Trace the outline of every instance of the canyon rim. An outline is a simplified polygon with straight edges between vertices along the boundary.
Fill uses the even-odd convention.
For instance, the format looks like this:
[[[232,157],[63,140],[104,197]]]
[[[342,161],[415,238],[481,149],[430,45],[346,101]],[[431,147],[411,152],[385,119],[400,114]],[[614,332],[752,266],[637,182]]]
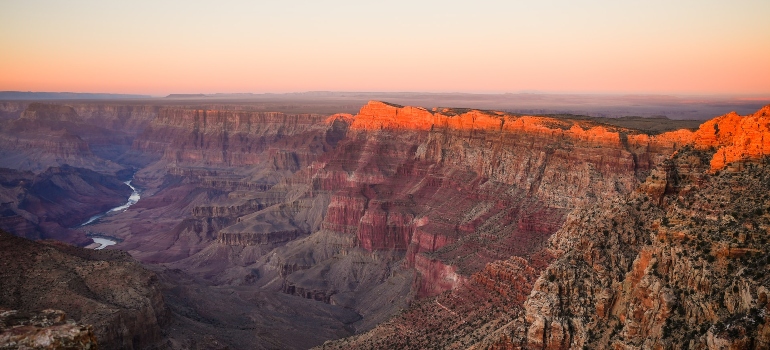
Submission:
[[[234,348],[461,348],[500,349],[645,348],[763,348],[769,345],[767,281],[768,173],[770,106],[745,115],[730,113],[702,121],[656,119],[653,131],[644,118],[605,118],[574,115],[543,115],[463,108],[404,106],[382,101],[367,101],[354,113],[333,113],[325,102],[272,108],[253,102],[185,98],[180,100],[4,101],[0,132],[3,209],[0,221],[3,261],[0,304],[4,318],[2,333],[70,327],[79,335],[56,342],[86,344],[94,340],[101,348]],[[122,205],[132,193],[127,180],[142,193],[138,202],[81,227],[88,219]],[[117,242],[102,250],[87,249],[95,236]],[[61,309],[53,321],[36,314]]]

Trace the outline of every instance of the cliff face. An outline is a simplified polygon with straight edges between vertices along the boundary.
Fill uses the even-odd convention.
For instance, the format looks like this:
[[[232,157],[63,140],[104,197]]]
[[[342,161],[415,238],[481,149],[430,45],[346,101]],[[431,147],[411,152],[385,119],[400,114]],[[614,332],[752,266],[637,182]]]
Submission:
[[[770,346],[770,320],[767,316],[767,296],[769,284],[763,273],[768,260],[767,226],[770,222],[767,214],[768,173],[765,167],[764,139],[768,115],[766,107],[753,115],[742,117],[730,114],[708,121],[694,134],[694,148],[686,148],[675,154],[630,198],[577,212],[551,240],[552,251],[559,257],[543,274],[536,284],[526,304],[526,335],[519,334],[520,345],[535,348],[620,347],[763,348]]]
[[[121,167],[113,162],[125,151],[130,143],[131,137],[119,128],[111,129],[101,126],[104,122],[98,118],[92,119],[82,118],[72,106],[54,104],[30,103],[17,120],[0,121],[0,166],[16,169],[39,172],[52,166],[69,165],[105,172],[117,172]]]
[[[101,174],[85,169],[74,168],[66,166],[51,168],[35,177],[30,186],[26,196],[20,203],[18,207],[46,220],[57,222],[65,227],[72,227],[84,222],[90,217],[125,203],[132,191],[129,187],[115,177]]]
[[[81,233],[70,229],[84,222],[93,216],[125,203],[131,192],[130,188],[114,176],[100,174],[87,169],[66,166],[51,168],[37,175],[30,172],[21,172],[8,169],[0,169],[0,228],[29,239],[56,239],[86,246],[91,241]]]
[[[119,130],[134,138],[142,131],[156,118],[161,107],[150,105],[130,105],[108,104],[87,104],[71,104],[72,108],[82,119],[86,123],[110,130]]]
[[[297,142],[305,142],[296,136],[307,133],[309,137],[317,136],[309,133],[326,117],[318,115],[289,115],[281,113],[239,111],[198,110],[166,108],[160,110],[158,115],[135,141],[133,147],[141,152],[161,154],[165,161],[190,165],[204,165],[237,166],[252,165],[271,160],[283,166],[296,169],[307,164],[312,155],[302,152]],[[289,150],[282,152],[275,150],[276,144],[287,141],[287,148],[297,148],[296,152]]]
[[[53,308],[60,309],[79,323],[93,326],[93,333],[101,347],[129,349],[142,348],[161,340],[161,328],[168,318],[156,275],[143,268],[124,252],[114,251],[98,251],[74,247],[54,242],[36,243],[0,231],[0,308],[31,312]]]
[[[716,148],[717,150],[710,162],[711,170],[714,171],[723,168],[730,163],[743,160],[758,159],[770,154],[770,123],[770,106],[766,106],[752,115],[742,117],[732,113],[710,120],[703,124],[695,134],[695,145],[700,149]]]
[[[663,156],[644,182],[628,193],[604,196],[595,202],[583,202],[560,223],[545,249],[516,260],[519,268],[511,274],[501,261],[488,263],[484,269],[438,297],[417,303],[402,314],[364,334],[344,340],[325,344],[323,348],[373,347],[423,348],[429,344],[447,348],[515,349],[634,348],[766,348],[770,337],[767,297],[768,284],[764,271],[767,261],[767,210],[768,175],[761,152],[749,154],[747,149],[756,149],[754,139],[762,140],[764,111],[748,117],[724,116],[716,119],[720,125],[717,137],[709,139],[702,134],[714,135],[713,120],[694,133],[684,131],[649,137],[649,150],[661,144],[676,145],[678,151]],[[715,156],[730,154],[729,149],[738,147],[739,162],[715,165]],[[475,306],[473,310],[443,300],[461,300]],[[512,292],[511,299],[495,299]],[[481,317],[474,310],[486,310]]]
[[[628,346],[632,347],[763,348],[770,346],[770,321],[767,317],[767,295],[770,285],[764,275],[768,249],[766,227],[770,222],[766,214],[768,185],[768,174],[763,166],[749,165],[741,172],[724,171],[716,175],[707,174],[713,164],[711,154],[688,149],[678,153],[666,164],[664,173],[669,189],[658,205],[645,191],[638,192],[626,200],[575,213],[552,241],[553,251],[561,256],[543,274],[536,284],[526,304],[527,334],[520,340],[529,347],[555,348]]]
[[[371,101],[357,116],[337,115],[326,118],[267,113],[166,108],[134,142],[134,150],[159,155],[159,161],[137,173],[135,181],[146,189],[142,200],[123,215],[93,226],[92,230],[117,233],[123,241],[119,246],[146,262],[165,262],[218,284],[243,283],[284,292],[354,309],[365,318],[355,326],[365,330],[392,314],[414,296],[425,297],[464,287],[491,263],[517,256],[529,264],[551,234],[560,228],[570,210],[603,197],[630,194],[653,165],[678,148],[691,133],[684,131],[651,136],[631,130],[580,120],[514,116],[495,112],[444,109],[431,111]],[[388,302],[389,307],[372,307],[372,297]]]
[[[332,147],[345,135],[348,125],[342,116],[294,115],[233,110],[204,110],[168,108],[160,111],[159,117],[134,141],[134,152],[155,156],[157,161],[137,173],[134,182],[150,194],[134,207],[130,218],[93,226],[94,231],[122,232],[123,248],[132,250],[140,260],[155,262],[168,262],[186,258],[213,243],[225,246],[263,246],[271,248],[310,232],[315,223],[325,210],[326,203],[312,204],[316,199],[312,197],[302,200],[309,203],[293,202],[286,197],[304,189],[297,185],[283,184]],[[294,219],[310,211],[315,219]],[[261,211],[268,211],[257,216],[251,215]]]
[[[0,120],[13,120],[19,118],[25,109],[29,102],[27,102],[1,101],[0,104]]]
[[[421,273],[420,294],[431,295],[453,288],[489,263],[515,255],[526,257],[560,227],[566,214],[575,207],[595,201],[598,196],[617,196],[629,193],[638,185],[638,178],[691,137],[687,131],[650,136],[630,130],[583,121],[537,117],[516,117],[497,112],[439,110],[395,106],[379,102],[369,102],[354,118],[347,138],[340,143],[337,149],[319,160],[313,182],[318,191],[331,191],[331,200],[322,227],[343,234],[355,235],[359,246],[368,251],[404,251],[408,265]]]

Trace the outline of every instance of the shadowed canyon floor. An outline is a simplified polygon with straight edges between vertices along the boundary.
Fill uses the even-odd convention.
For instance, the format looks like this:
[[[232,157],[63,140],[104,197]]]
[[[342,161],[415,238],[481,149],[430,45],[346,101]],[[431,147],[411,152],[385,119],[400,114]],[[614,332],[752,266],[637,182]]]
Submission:
[[[560,348],[768,346],[767,280],[760,274],[768,257],[764,157],[770,153],[769,106],[747,117],[730,113],[701,124],[657,119],[655,126],[639,118],[607,119],[564,115],[528,116],[483,110],[407,107],[371,100],[355,114],[297,114],[263,111],[248,105],[145,105],[93,102],[4,104],[20,116],[0,122],[2,207],[0,228],[30,239],[52,238],[86,246],[89,234],[113,237],[120,243],[98,252],[51,242],[35,243],[4,235],[3,259],[12,263],[0,282],[9,292],[0,299],[0,308],[40,311],[70,293],[84,302],[58,307],[79,323],[92,324],[98,343],[131,348],[432,348]],[[124,203],[132,190],[122,182],[131,176],[143,195],[137,203],[81,229],[76,226],[90,217]],[[151,311],[103,299],[122,294],[146,295]],[[138,293],[111,290],[110,278],[147,280]],[[110,322],[138,324],[152,316],[154,327],[140,331],[125,325],[116,336]],[[100,307],[122,311],[120,321],[96,317]],[[26,291],[35,289],[44,295],[31,304]],[[56,256],[57,264],[47,267],[42,256]],[[31,136],[44,130],[44,141]]]

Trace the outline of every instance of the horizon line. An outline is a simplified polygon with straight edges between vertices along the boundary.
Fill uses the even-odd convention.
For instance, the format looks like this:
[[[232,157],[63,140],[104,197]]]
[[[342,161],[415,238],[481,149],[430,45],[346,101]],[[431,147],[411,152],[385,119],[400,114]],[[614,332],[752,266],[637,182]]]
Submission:
[[[770,92],[762,93],[732,93],[728,92],[718,93],[657,92],[608,92],[604,91],[592,92],[562,91],[526,90],[499,92],[447,91],[393,91],[385,90],[381,91],[371,90],[315,90],[272,92],[181,92],[159,93],[145,93],[78,91],[47,91],[1,90],[0,94],[62,94],[85,95],[105,95],[126,96],[126,98],[167,98],[176,95],[205,95],[202,97],[219,97],[215,95],[288,95],[311,94],[416,94],[445,95],[549,95],[557,96],[562,95],[585,96],[660,96],[683,97],[712,97],[733,98],[747,100],[759,100],[770,99]]]

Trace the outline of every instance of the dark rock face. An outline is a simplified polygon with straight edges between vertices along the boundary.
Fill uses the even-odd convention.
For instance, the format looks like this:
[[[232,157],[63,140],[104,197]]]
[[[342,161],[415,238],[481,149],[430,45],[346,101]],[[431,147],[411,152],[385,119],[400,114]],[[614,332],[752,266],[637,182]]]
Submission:
[[[25,349],[46,350],[69,349],[97,349],[98,345],[94,335],[92,326],[88,325],[77,324],[72,320],[67,320],[64,312],[50,309],[32,313],[21,313],[16,310],[10,310],[0,309],[0,349]]]
[[[130,188],[114,176],[101,174],[87,169],[76,168],[65,165],[60,167],[50,168],[39,174],[8,169],[0,169],[0,198],[3,198],[0,213],[0,228],[29,239],[56,239],[82,245],[91,242],[82,233],[69,229],[85,221],[92,216],[98,214],[125,203],[131,192]]]
[[[39,103],[17,103],[7,102],[0,105],[0,118],[4,115],[2,111],[8,110],[9,116],[19,116],[16,118],[0,119],[0,166],[10,168],[39,172],[48,168],[67,164],[72,166],[113,173],[122,169],[116,162],[129,165],[146,165],[149,157],[129,153],[134,138],[142,130],[158,115],[159,106],[75,103],[61,104]]]
[[[67,227],[75,226],[85,221],[91,216],[108,210],[124,203],[132,192],[130,188],[114,176],[103,175],[90,170],[66,166],[51,168],[37,176],[31,183],[27,196],[19,204],[19,208]]]
[[[0,120],[14,120],[19,118],[26,108],[29,103],[27,102],[1,101],[0,104]]]
[[[23,170],[40,171],[53,166],[69,165],[103,171],[118,171],[120,166],[97,156],[93,151],[98,144],[115,144],[126,143],[121,137],[123,133],[119,131],[111,131],[86,122],[71,106],[54,104],[32,103],[24,110],[19,119],[0,122],[0,166]],[[88,141],[93,141],[93,148]]]
[[[51,241],[35,242],[0,232],[0,308],[30,312],[54,308],[62,310],[79,323],[93,325],[93,333],[101,347],[128,349],[143,348],[160,340],[162,335],[161,328],[169,319],[156,274],[145,269],[124,252],[104,250],[98,251],[75,247]]]

